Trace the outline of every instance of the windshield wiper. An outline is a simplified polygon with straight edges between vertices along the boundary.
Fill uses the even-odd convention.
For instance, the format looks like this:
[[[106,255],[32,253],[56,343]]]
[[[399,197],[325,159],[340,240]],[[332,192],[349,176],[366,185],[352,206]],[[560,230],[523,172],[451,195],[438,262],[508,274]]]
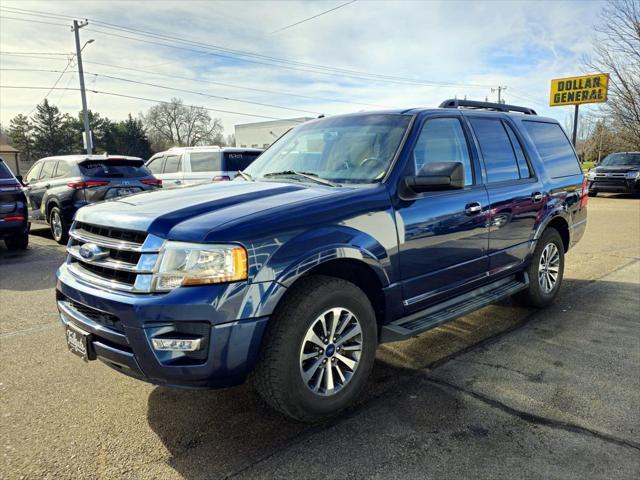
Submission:
[[[264,175],[264,177],[289,176],[296,176],[305,178],[316,182],[325,185],[335,187],[340,186],[340,184],[330,181],[320,177],[316,174],[311,172],[303,172],[292,170],[285,170],[287,171],[275,172],[271,172]]]
[[[241,177],[247,181],[255,181],[249,174],[241,170],[238,170],[237,172]]]

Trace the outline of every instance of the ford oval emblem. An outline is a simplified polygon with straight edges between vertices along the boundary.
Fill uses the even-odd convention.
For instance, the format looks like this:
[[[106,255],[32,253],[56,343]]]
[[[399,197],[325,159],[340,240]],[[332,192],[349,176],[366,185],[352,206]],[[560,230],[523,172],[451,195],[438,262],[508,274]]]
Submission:
[[[97,245],[93,243],[85,243],[80,247],[79,252],[80,256],[84,259],[90,262],[92,261],[99,260],[105,258],[109,255],[109,251],[103,249]]]

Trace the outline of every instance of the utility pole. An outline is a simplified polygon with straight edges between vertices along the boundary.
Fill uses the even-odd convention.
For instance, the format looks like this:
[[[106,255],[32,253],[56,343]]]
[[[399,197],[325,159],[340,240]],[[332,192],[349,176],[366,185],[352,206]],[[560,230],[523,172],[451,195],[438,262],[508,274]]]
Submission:
[[[575,107],[573,124],[572,141],[575,149],[577,146],[577,133],[578,129],[579,109],[579,104],[576,104]]]
[[[85,135],[85,141],[87,154],[91,156],[93,149],[93,141],[90,128],[86,96],[83,68],[81,54],[82,50],[80,46],[79,30],[89,24],[88,21],[79,22],[74,19],[72,28],[71,28],[75,35],[76,54],[80,85],[83,112],[83,116]]]
[[[497,92],[498,96],[498,100],[497,103],[502,104],[500,103],[504,103],[501,98],[501,95],[502,91],[506,90],[508,88],[505,86],[498,86],[497,89],[492,88],[491,91],[492,93]]]

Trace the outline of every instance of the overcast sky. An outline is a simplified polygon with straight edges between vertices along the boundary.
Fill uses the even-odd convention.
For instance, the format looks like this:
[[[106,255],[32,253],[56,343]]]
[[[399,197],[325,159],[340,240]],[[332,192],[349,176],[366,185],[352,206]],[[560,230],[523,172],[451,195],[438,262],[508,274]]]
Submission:
[[[227,134],[233,132],[233,125],[273,118],[326,115],[385,107],[435,107],[445,98],[497,99],[491,87],[506,86],[506,102],[530,106],[563,122],[573,107],[547,108],[550,78],[583,74],[582,58],[592,54],[593,28],[603,3],[595,1],[565,2],[471,2],[369,1],[359,0],[291,28],[279,29],[340,5],[348,1],[70,1],[1,1],[0,11],[0,58],[0,122],[7,128],[11,118],[19,113],[28,114],[45,96],[69,61],[65,55],[75,51],[71,20],[89,18],[89,25],[81,30],[81,41],[96,40],[83,50],[87,89],[155,100],[183,99],[185,103],[238,113],[209,112],[222,120]],[[89,108],[116,121],[146,111],[154,102],[89,92]],[[52,90],[47,98],[64,112],[76,113],[81,107],[79,91]],[[78,88],[77,68],[73,62],[57,84],[57,88]],[[7,86],[41,87],[45,90],[11,89]],[[156,35],[174,36],[190,44],[162,38]],[[150,83],[155,86],[126,82],[121,79]],[[37,13],[20,12],[14,9],[30,9]],[[6,53],[24,52],[30,57]],[[139,35],[144,31],[157,36]]]

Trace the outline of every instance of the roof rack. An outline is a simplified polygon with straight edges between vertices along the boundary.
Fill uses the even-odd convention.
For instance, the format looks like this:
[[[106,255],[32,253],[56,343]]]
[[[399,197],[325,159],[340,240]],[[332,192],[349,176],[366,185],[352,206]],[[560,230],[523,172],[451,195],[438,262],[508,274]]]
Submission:
[[[468,100],[449,99],[442,102],[439,106],[441,108],[462,108],[485,109],[503,112],[519,112],[528,115],[538,115],[534,109],[526,107],[497,103]]]

